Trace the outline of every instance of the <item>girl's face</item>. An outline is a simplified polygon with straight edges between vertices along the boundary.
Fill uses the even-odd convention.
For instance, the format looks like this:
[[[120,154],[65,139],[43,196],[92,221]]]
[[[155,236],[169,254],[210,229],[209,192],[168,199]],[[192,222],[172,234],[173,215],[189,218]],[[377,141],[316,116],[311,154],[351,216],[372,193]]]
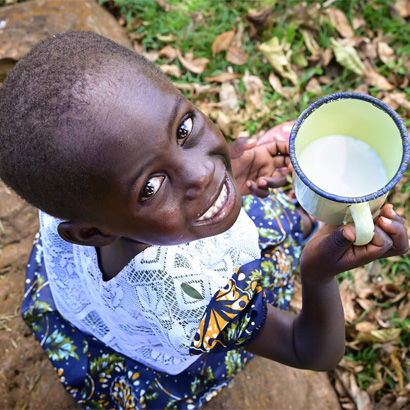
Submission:
[[[241,202],[232,173],[227,143],[219,130],[203,113],[198,110],[171,84],[160,78],[153,80],[139,74],[134,76],[128,75],[120,79],[116,92],[105,93],[103,99],[97,110],[92,108],[101,131],[101,152],[98,172],[99,178],[98,184],[102,184],[102,200],[94,200],[92,205],[103,228],[119,236],[149,244],[168,245],[184,243],[224,232],[232,226],[240,212]]]

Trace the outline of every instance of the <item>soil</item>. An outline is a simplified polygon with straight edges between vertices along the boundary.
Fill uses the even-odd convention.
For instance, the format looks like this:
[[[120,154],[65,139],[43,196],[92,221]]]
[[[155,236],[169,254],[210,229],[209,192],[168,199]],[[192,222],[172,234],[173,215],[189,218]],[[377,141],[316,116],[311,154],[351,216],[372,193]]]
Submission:
[[[60,384],[57,374],[29,329],[22,320],[20,314],[20,309],[24,294],[25,269],[29,256],[34,236],[38,229],[38,215],[37,210],[23,201],[0,181],[0,310],[0,364],[0,409],[36,409],[79,408],[76,403]]]

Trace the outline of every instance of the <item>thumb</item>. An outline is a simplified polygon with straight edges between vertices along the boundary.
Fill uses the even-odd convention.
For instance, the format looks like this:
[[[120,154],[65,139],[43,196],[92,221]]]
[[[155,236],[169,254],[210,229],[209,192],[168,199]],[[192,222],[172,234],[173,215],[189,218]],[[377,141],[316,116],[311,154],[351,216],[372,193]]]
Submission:
[[[245,151],[255,147],[257,141],[253,139],[242,138],[238,138],[238,139],[231,143],[229,146],[230,157],[233,159],[240,157],[243,153]]]
[[[341,258],[344,253],[351,247],[355,239],[355,231],[353,227],[348,225],[338,227],[328,236],[327,242],[324,246],[327,254],[337,259]]]

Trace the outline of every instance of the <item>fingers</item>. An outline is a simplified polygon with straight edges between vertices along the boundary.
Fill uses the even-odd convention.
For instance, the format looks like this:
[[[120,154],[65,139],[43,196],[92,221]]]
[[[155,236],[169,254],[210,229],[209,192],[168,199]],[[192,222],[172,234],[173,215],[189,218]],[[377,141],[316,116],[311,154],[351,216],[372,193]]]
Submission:
[[[275,172],[271,177],[263,177],[259,178],[257,182],[247,181],[247,186],[251,194],[259,197],[263,198],[269,195],[269,188],[278,188],[284,186],[287,181],[286,176],[279,172]]]
[[[276,156],[283,155],[288,156],[289,154],[289,145],[288,141],[276,141],[272,142],[268,142],[260,145],[258,146],[263,148],[267,149],[271,156]]]
[[[229,145],[229,149],[230,155],[232,159],[235,159],[239,157],[246,151],[253,148],[257,145],[257,140],[251,139],[241,138],[239,138],[233,142]]]
[[[263,198],[267,197],[269,194],[270,193],[268,188],[261,187],[256,184],[256,183],[249,181],[246,183],[250,193],[251,194],[258,197]]]
[[[407,252],[409,248],[409,242],[407,232],[404,225],[402,218],[394,212],[392,205],[388,204],[382,208],[379,217],[375,220],[375,224],[379,227],[391,238],[392,242],[392,247],[386,253],[385,257],[403,254]]]

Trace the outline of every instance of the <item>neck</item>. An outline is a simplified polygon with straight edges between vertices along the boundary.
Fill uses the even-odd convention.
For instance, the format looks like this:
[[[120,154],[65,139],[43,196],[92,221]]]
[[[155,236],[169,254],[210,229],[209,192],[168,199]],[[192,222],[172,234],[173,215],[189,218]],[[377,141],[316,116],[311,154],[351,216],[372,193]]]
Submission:
[[[137,255],[151,245],[149,245],[121,237],[116,241],[104,247],[96,248],[98,256],[98,260],[100,269],[102,271],[104,280],[107,281],[114,277]]]

